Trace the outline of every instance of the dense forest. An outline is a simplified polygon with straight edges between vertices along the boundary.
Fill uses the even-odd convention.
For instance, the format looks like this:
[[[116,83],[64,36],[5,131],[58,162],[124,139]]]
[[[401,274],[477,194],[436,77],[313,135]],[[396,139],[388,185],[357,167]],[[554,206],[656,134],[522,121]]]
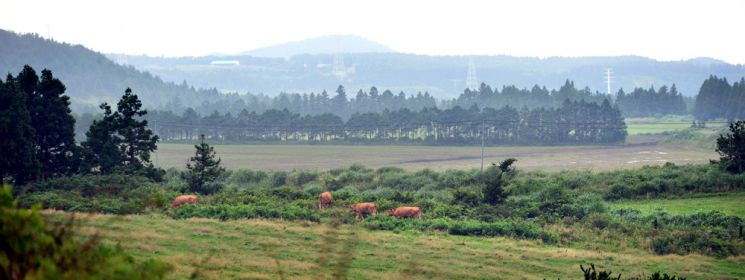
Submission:
[[[149,121],[158,127],[154,128],[161,139],[169,141],[192,140],[203,133],[211,140],[233,142],[259,142],[263,141],[384,143],[467,144],[481,143],[482,139],[488,144],[565,144],[588,143],[616,143],[625,141],[626,126],[619,110],[605,99],[601,104],[582,101],[571,101],[567,99],[558,107],[529,109],[525,107],[519,110],[509,106],[496,109],[488,107],[481,109],[475,105],[467,109],[458,106],[448,109],[426,108],[419,111],[404,109],[391,111],[387,109],[380,113],[355,113],[345,122],[340,116],[329,113],[305,116],[286,110],[271,109],[259,114],[245,110],[234,116],[230,113],[222,114],[216,111],[209,115],[201,116],[192,109],[188,109],[180,116],[164,111],[155,111],[148,115]]]
[[[658,115],[686,115],[688,112],[684,97],[678,91],[674,83],[670,88],[663,86],[656,90],[652,87],[648,89],[638,88],[627,94],[621,88],[617,94],[615,102],[626,117],[642,117]]]
[[[700,120],[708,120],[720,118],[730,120],[740,120],[745,119],[745,78],[742,78],[733,84],[729,83],[726,78],[720,78],[716,76],[710,76],[702,85],[698,95],[696,98],[693,113],[696,118]]]

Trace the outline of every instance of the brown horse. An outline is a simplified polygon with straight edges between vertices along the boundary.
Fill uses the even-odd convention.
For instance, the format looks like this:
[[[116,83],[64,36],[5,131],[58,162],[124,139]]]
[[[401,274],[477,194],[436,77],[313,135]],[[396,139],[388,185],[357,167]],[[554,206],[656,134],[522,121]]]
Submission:
[[[331,192],[324,192],[320,194],[319,199],[319,209],[330,208],[333,201],[333,197]]]
[[[361,202],[363,203],[358,203],[350,206],[350,210],[351,212],[355,212],[357,215],[356,219],[360,220],[364,218],[367,214],[373,215],[377,214],[377,207],[375,203],[371,202]]]
[[[421,219],[421,208],[419,207],[402,206],[402,207],[395,208],[388,211],[390,215],[399,218],[412,218]]]
[[[197,196],[195,195],[181,195],[179,196],[178,196],[173,200],[172,205],[173,208],[177,208],[185,204],[196,204],[197,202]]]

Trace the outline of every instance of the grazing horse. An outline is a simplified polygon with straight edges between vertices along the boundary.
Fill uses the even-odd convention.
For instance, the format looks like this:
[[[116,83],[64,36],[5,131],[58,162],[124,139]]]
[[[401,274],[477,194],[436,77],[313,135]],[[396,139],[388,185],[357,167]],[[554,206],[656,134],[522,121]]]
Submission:
[[[178,196],[173,200],[172,205],[173,208],[177,208],[185,204],[196,204],[197,202],[197,196],[195,195],[181,195],[179,196]]]
[[[333,201],[333,197],[331,192],[324,192],[320,194],[319,199],[319,209],[330,208]]]
[[[402,206],[402,207],[395,208],[388,211],[390,215],[399,218],[412,218],[421,219],[421,208],[419,207]]]
[[[357,215],[356,219],[361,220],[366,216],[364,215],[369,214],[373,215],[377,214],[377,207],[375,203],[371,202],[361,202],[363,203],[358,203],[350,206],[350,210],[351,212],[355,212]]]

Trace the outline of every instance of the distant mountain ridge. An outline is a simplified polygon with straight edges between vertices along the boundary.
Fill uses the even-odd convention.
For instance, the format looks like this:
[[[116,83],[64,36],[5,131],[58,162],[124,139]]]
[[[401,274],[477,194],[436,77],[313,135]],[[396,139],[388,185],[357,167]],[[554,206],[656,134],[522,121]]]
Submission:
[[[240,55],[247,55],[259,57],[275,57],[288,58],[296,55],[307,54],[364,53],[377,53],[394,52],[394,50],[387,46],[355,35],[330,35],[306,39],[298,41],[288,42],[260,48],[241,53]]]
[[[368,89],[372,86],[410,93],[427,92],[438,98],[453,98],[464,91],[470,56],[432,56],[390,52],[386,53],[358,53],[344,54],[343,59],[347,71],[344,77],[335,76],[332,72],[335,54],[310,54],[296,55],[289,58],[269,58],[244,55],[170,58],[139,56],[109,55],[114,59],[154,73],[169,81],[188,81],[198,87],[216,87],[223,91],[262,93],[273,95],[283,92],[311,92],[332,91],[339,85],[344,85],[348,92],[355,92],[359,89]],[[568,79],[573,80],[578,87],[588,87],[594,91],[607,92],[605,71],[610,67],[613,71],[611,90],[614,94],[622,87],[627,93],[637,87],[647,88],[675,84],[679,91],[686,96],[696,95],[702,82],[712,74],[734,80],[745,76],[745,65],[734,65],[712,58],[697,58],[681,61],[661,61],[639,56],[581,57],[551,57],[547,58],[473,55],[478,81],[494,86],[513,85],[522,88],[530,88],[537,84],[558,88]],[[241,65],[230,67],[212,67],[209,62],[220,59],[237,60]]]

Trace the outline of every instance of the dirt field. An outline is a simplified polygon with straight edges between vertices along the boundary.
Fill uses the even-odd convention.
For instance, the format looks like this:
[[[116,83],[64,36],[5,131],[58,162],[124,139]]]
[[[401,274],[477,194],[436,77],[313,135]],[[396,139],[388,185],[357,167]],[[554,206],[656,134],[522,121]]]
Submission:
[[[396,166],[411,170],[430,168],[436,170],[480,168],[481,147],[402,146],[302,145],[214,145],[215,149],[224,166],[234,169],[241,168],[272,170],[313,169],[326,169],[347,166],[357,163],[371,167]],[[518,167],[525,170],[575,170],[579,169],[604,170],[635,167],[672,162],[677,164],[702,163],[719,157],[714,151],[683,144],[662,144],[659,138],[651,136],[630,136],[629,144],[609,146],[516,146],[486,147],[485,152],[485,163],[498,162],[511,156],[518,159]],[[193,145],[183,144],[161,144],[157,156],[159,166],[166,168],[173,167],[184,168],[187,160],[195,151]]]

